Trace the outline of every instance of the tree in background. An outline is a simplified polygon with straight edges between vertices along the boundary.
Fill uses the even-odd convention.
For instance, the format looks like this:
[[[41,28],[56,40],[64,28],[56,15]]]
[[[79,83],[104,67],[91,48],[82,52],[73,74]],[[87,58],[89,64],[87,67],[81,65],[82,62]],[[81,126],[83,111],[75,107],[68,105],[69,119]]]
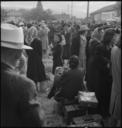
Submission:
[[[56,18],[54,17],[51,10],[50,9],[44,10],[43,11],[43,7],[41,1],[38,1],[37,4],[36,8],[34,8],[23,13],[23,15],[24,19],[28,21],[32,20],[33,22],[33,20],[37,21],[46,20],[52,20]]]

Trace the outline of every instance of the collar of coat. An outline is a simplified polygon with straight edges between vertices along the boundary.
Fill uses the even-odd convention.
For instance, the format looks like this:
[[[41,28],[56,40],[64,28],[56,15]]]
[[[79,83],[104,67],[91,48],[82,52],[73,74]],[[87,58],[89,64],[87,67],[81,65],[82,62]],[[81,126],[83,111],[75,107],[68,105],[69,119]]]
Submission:
[[[15,70],[15,67],[4,62],[1,62],[2,69],[3,68],[7,68],[8,69]]]
[[[86,41],[86,37],[84,35],[80,35],[80,39],[84,40],[85,41]]]

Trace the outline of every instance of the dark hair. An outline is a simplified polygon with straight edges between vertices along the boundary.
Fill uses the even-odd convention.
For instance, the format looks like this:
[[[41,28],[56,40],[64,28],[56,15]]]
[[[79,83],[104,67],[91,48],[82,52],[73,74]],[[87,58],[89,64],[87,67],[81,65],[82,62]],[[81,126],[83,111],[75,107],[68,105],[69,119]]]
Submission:
[[[86,31],[84,29],[83,31],[79,31],[80,36],[81,35],[85,34]]]
[[[107,29],[106,29],[103,37],[102,44],[106,46],[110,44],[112,40],[114,35],[115,35],[115,30],[111,28]]]
[[[58,44],[62,41],[62,37],[61,34],[55,34],[58,36],[59,40],[57,43]]]
[[[28,23],[27,26],[27,28],[29,28],[33,25],[29,23]]]
[[[96,39],[91,39],[90,42],[91,45],[89,46],[90,54],[94,56],[97,55],[101,55],[102,52],[100,51],[102,50],[101,46],[102,46],[100,42]]]
[[[115,28],[116,35],[117,34],[121,34],[121,29],[117,28]]]
[[[69,62],[69,67],[72,69],[74,69],[78,67],[79,63],[79,61],[78,56],[74,55],[70,57]]]

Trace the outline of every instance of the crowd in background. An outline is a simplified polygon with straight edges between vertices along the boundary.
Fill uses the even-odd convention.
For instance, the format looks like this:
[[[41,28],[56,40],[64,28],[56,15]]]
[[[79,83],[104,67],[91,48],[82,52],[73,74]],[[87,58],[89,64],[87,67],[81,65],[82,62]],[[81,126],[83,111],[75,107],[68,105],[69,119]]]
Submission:
[[[90,24],[85,25],[80,25],[76,23],[55,22],[51,22],[47,23],[44,21],[39,22],[35,22],[26,24],[26,23],[21,22],[16,26],[23,27],[24,35],[24,43],[32,47],[34,49],[31,51],[27,50],[23,52],[23,55],[17,68],[18,71],[22,71],[19,73],[26,75],[36,83],[37,86],[39,82],[48,79],[45,71],[45,67],[43,63],[43,59],[47,58],[52,55],[53,57],[53,62],[52,73],[54,74],[57,67],[63,66],[68,63],[68,62],[73,55],[77,56],[79,61],[77,67],[83,70],[84,73],[80,75],[85,78],[87,89],[90,91],[95,92],[97,98],[99,102],[98,108],[97,112],[101,114],[104,117],[111,116],[111,120],[112,125],[116,125],[120,126],[121,114],[121,73],[121,26],[116,23],[107,23],[90,25]],[[70,96],[73,91],[70,94],[66,92]],[[70,87],[68,86],[69,90],[68,91],[69,93]],[[38,85],[37,88],[38,91]]]

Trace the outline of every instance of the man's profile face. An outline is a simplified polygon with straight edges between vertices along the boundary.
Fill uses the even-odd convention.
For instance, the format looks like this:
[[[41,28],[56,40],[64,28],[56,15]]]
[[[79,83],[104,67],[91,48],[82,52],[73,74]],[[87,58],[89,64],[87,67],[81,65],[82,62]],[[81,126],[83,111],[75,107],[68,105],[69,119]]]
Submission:
[[[21,58],[23,51],[24,50],[15,50],[15,54],[16,52],[15,56],[15,60],[19,60]]]

